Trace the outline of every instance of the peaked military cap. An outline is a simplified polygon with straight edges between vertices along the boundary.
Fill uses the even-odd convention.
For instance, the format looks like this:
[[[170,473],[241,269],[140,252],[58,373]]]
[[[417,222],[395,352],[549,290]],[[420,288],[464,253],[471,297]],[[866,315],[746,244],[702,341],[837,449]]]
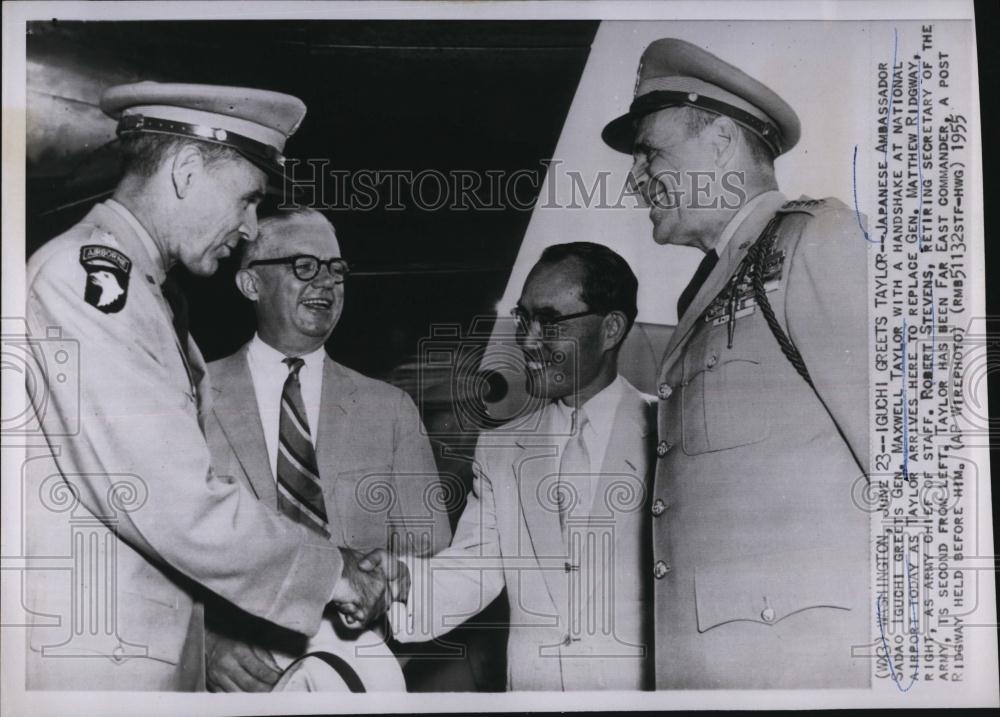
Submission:
[[[690,106],[727,116],[763,139],[777,157],[790,149],[799,141],[801,132],[799,120],[793,109],[771,89],[739,69],[694,44],[675,38],[664,38],[655,41],[647,47],[640,61],[633,101],[628,112],[612,121],[603,129],[602,138],[609,146],[618,151],[631,154],[637,121],[644,116],[669,107]]]
[[[283,175],[285,159],[283,152],[286,141],[298,128],[306,112],[305,104],[294,96],[261,89],[195,84],[144,82],[109,87],[104,93],[99,104],[105,113],[118,120],[117,133],[119,137],[135,133],[155,133],[182,136],[231,147],[256,165],[272,173]]]

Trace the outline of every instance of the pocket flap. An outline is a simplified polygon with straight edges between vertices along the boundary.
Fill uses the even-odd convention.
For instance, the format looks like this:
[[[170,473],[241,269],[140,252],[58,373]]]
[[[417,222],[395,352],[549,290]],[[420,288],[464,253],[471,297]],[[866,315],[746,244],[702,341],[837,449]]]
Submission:
[[[845,550],[817,549],[746,557],[739,560],[710,564],[695,569],[695,585],[698,631],[703,632],[732,621],[749,621],[767,625],[775,624],[797,613],[815,608],[846,610],[858,609],[865,603],[868,572],[867,562],[847,555]]]
[[[73,631],[69,611],[62,615],[62,625],[55,627],[33,627],[29,632],[29,644],[31,649],[48,657],[85,657],[104,656],[115,661],[136,657],[147,657],[171,664],[177,664],[185,645],[192,613],[190,608],[173,607],[139,594],[123,591],[117,597],[117,615],[107,614],[108,625],[85,626],[82,631]],[[97,618],[105,618],[103,611]]]

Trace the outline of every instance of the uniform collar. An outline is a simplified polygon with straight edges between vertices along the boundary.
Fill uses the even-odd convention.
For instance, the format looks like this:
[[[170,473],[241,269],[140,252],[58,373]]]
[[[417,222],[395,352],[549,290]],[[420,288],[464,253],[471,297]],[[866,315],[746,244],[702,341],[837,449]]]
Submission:
[[[129,225],[139,239],[150,258],[153,271],[153,277],[158,285],[162,284],[166,277],[167,265],[167,258],[146,229],[130,210],[120,203],[113,199],[108,199],[103,203]]]
[[[778,190],[770,190],[759,194],[744,204],[725,227],[720,235],[719,239],[712,248],[720,258],[732,238],[749,215],[760,205],[766,203],[774,203],[776,208],[785,202],[785,196]]]

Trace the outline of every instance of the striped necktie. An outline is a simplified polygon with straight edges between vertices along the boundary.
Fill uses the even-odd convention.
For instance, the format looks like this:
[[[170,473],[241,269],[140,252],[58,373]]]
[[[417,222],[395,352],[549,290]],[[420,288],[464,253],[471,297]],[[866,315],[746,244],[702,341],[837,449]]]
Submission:
[[[304,363],[303,359],[295,357],[282,360],[290,368],[282,391],[279,427],[279,446],[277,464],[278,507],[281,512],[324,535],[329,536],[327,516],[316,459],[301,391],[298,375]]]

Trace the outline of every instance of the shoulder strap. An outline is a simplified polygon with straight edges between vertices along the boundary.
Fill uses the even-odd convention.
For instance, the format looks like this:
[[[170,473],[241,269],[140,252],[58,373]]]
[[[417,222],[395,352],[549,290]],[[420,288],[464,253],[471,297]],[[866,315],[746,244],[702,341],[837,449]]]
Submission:
[[[779,212],[768,224],[747,255],[747,262],[752,265],[750,274],[754,295],[768,325],[784,354],[807,383],[815,390],[810,374],[800,353],[777,320],[764,287],[764,278],[768,254],[773,246],[782,220],[785,214]]]

